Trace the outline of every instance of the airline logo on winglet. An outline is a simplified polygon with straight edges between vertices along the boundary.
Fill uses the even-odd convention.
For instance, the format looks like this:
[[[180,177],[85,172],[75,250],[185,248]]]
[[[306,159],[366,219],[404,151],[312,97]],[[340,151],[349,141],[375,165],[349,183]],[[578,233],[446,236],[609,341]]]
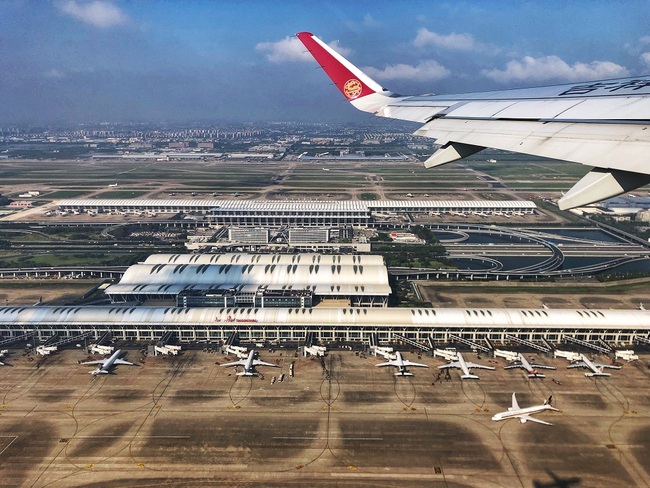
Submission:
[[[354,78],[345,82],[343,89],[344,94],[347,98],[351,99],[355,99],[359,97],[362,93],[363,87],[360,81]]]

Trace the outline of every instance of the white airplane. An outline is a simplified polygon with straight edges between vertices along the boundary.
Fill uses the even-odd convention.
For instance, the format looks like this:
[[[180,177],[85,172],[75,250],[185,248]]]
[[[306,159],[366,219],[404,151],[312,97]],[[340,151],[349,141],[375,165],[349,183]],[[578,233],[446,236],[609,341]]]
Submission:
[[[596,363],[587,358],[584,354],[580,354],[580,360],[576,363],[569,365],[568,368],[585,368],[590,370],[590,372],[585,373],[585,377],[606,377],[611,375],[603,372],[604,368],[617,369],[621,369],[621,366],[608,365]]]
[[[537,369],[550,369],[555,370],[555,367],[537,364],[532,364],[527,360],[523,354],[519,353],[514,361],[520,364],[514,364],[506,367],[503,369],[507,369],[520,368],[525,369],[528,374],[529,378],[545,378],[545,375],[537,372]]]
[[[396,353],[396,360],[389,359],[387,362],[376,364],[377,367],[394,366],[398,368],[398,372],[395,373],[396,376],[412,376],[414,375],[407,370],[407,366],[419,367],[423,367],[427,368],[430,366],[420,363],[413,362],[408,360],[404,360],[400,352],[398,350]]]
[[[79,364],[88,365],[96,364],[101,365],[96,369],[88,373],[93,375],[104,374],[109,374],[115,366],[120,365],[135,365],[132,363],[127,361],[120,358],[123,350],[116,350],[110,357],[105,359],[92,361],[82,362]]]
[[[5,357],[9,352],[7,349],[3,349],[5,350],[0,350],[0,359]],[[0,366],[4,366],[5,364],[4,362],[0,361]]]
[[[277,365],[271,363],[267,363],[260,360],[254,359],[255,351],[253,348],[249,353],[246,359],[240,359],[234,362],[224,364],[220,365],[223,367],[232,366],[236,366],[241,365],[245,369],[241,372],[237,372],[237,376],[252,376],[256,375],[255,368],[257,366],[262,366],[277,367]]]
[[[650,134],[647,130],[650,110],[650,76],[566,84],[544,87],[451,95],[400,96],[387,90],[310,32],[299,32],[297,36],[354,108],[383,117],[399,119],[424,124],[414,135],[433,138],[441,147],[424,164],[427,169],[467,157],[488,147],[579,163],[594,168],[558,201],[562,210],[586,205],[636,189],[650,182],[649,156]]]
[[[551,396],[541,405],[524,408],[520,407],[516,399],[516,393],[513,393],[512,398],[512,406],[505,412],[495,414],[492,418],[493,421],[498,421],[516,418],[522,423],[530,421],[546,425],[553,425],[553,424],[531,417],[530,415],[542,412],[546,410],[559,411],[558,409],[551,406],[552,396]]]
[[[481,365],[469,362],[466,362],[461,352],[457,352],[457,361],[453,361],[447,364],[438,367],[439,369],[456,368],[461,369],[463,373],[461,376],[461,379],[480,379],[477,375],[471,374],[470,369],[483,369],[494,370],[494,367],[486,366]]]

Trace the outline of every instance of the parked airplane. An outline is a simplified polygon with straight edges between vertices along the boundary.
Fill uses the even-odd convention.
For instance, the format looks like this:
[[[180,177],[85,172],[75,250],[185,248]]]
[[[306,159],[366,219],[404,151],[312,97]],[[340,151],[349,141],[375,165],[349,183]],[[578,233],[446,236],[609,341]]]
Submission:
[[[407,370],[407,366],[419,367],[423,367],[427,368],[430,366],[420,363],[412,362],[408,360],[404,360],[400,352],[398,350],[396,353],[396,359],[392,360],[393,359],[388,360],[387,362],[376,364],[377,367],[394,366],[398,368],[398,372],[395,373],[396,376],[412,376],[414,375]]]
[[[439,369],[456,368],[461,369],[463,374],[461,375],[461,379],[480,379],[477,375],[471,374],[470,369],[483,369],[494,370],[494,367],[486,366],[481,365],[469,362],[466,362],[461,352],[457,352],[457,361],[453,361],[447,364],[438,367]]]
[[[132,363],[127,361],[119,358],[122,354],[122,350],[116,350],[110,357],[106,359],[92,361],[82,362],[79,364],[87,365],[96,364],[101,365],[96,369],[88,373],[95,375],[102,374],[109,374],[115,366],[120,365],[135,365]]]
[[[244,370],[236,374],[239,376],[253,376],[257,374],[255,370],[255,366],[262,366],[277,367],[277,365],[271,363],[267,363],[260,360],[254,359],[255,351],[253,348],[249,353],[246,359],[241,359],[237,361],[220,365],[223,367],[232,366],[243,366]]]
[[[9,352],[7,349],[3,349],[5,350],[0,350],[0,359],[4,358]],[[0,361],[0,366],[4,366],[5,364],[4,362]]]
[[[528,374],[529,378],[545,378],[545,375],[537,372],[537,369],[550,369],[555,370],[555,367],[537,364],[532,364],[527,360],[523,354],[518,353],[516,359],[513,360],[519,364],[514,364],[506,367],[503,369],[507,369],[520,368],[525,369]]]
[[[522,423],[530,421],[546,425],[554,425],[552,424],[529,416],[547,410],[559,411],[558,409],[551,406],[552,396],[551,396],[541,405],[524,408],[520,407],[516,399],[516,393],[513,393],[512,398],[512,406],[505,412],[498,413],[493,416],[491,420],[498,421],[505,420],[513,418],[517,418]]]
[[[603,372],[604,368],[617,369],[621,369],[621,366],[608,365],[596,363],[593,362],[589,359],[583,354],[580,354],[580,360],[576,363],[569,365],[568,368],[585,368],[591,371],[585,374],[586,377],[610,376],[610,374]]]
[[[310,32],[299,32],[297,36],[354,108],[383,117],[405,120],[423,124],[415,135],[434,138],[441,147],[424,164],[427,169],[467,157],[488,147],[580,163],[594,168],[558,201],[560,209],[568,209],[586,205],[636,189],[650,182],[647,151],[650,143],[650,131],[646,131],[650,104],[650,76],[533,88],[450,95],[401,96],[387,90]]]

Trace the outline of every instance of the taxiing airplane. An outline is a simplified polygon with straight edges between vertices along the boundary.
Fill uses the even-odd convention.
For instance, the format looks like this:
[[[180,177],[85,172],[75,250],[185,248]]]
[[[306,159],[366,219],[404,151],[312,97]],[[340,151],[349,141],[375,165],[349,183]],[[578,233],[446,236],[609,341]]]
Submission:
[[[277,364],[267,363],[260,360],[254,359],[255,353],[254,349],[249,352],[249,353],[246,359],[240,359],[234,362],[224,364],[220,365],[223,367],[232,366],[237,366],[241,365],[245,369],[241,372],[237,372],[237,376],[253,376],[257,374],[255,370],[255,366],[262,366],[277,367]]]
[[[590,372],[585,373],[585,377],[606,377],[611,376],[610,373],[605,373],[603,368],[617,369],[621,369],[621,366],[608,365],[604,364],[595,363],[588,358],[584,354],[580,354],[580,360],[577,362],[568,366],[568,368],[585,368],[590,370]]]
[[[559,209],[570,209],[603,200],[636,189],[650,182],[649,150],[650,146],[650,76],[566,84],[544,87],[449,95],[401,96],[387,90],[317,37],[308,32],[299,32],[297,36],[354,108],[383,117],[399,119],[424,124],[414,135],[433,138],[442,146],[424,163],[427,169],[467,157],[488,147],[579,163],[594,168],[558,201]]]
[[[456,368],[461,369],[463,374],[461,375],[461,379],[480,379],[477,375],[471,374],[470,369],[483,369],[494,370],[494,367],[486,366],[481,365],[469,362],[466,362],[461,352],[457,352],[457,361],[453,361],[447,364],[438,367],[439,369]]]
[[[545,378],[545,375],[537,372],[537,369],[550,369],[555,370],[555,367],[537,364],[532,364],[527,360],[523,354],[517,352],[517,357],[513,360],[519,364],[512,364],[514,365],[507,366],[503,369],[523,368],[527,373],[530,378]]]
[[[530,421],[546,425],[553,425],[553,424],[531,417],[530,415],[542,412],[548,410],[559,411],[558,409],[551,406],[552,396],[551,396],[541,405],[524,408],[521,408],[518,403],[516,397],[516,393],[513,393],[512,398],[512,406],[505,412],[495,414],[492,418],[493,421],[498,421],[516,418],[522,423]]]
[[[115,366],[120,365],[134,365],[134,363],[129,362],[120,358],[122,354],[122,350],[116,350],[110,357],[106,359],[92,361],[82,362],[79,364],[87,365],[96,364],[101,365],[96,369],[88,373],[93,375],[106,374],[110,374]]]
[[[387,362],[376,364],[377,367],[393,366],[398,368],[398,371],[394,374],[397,376],[412,376],[414,375],[407,370],[407,366],[419,367],[423,367],[428,368],[429,366],[425,364],[413,362],[408,360],[404,360],[400,352],[398,350],[396,353],[396,359],[387,361]]]

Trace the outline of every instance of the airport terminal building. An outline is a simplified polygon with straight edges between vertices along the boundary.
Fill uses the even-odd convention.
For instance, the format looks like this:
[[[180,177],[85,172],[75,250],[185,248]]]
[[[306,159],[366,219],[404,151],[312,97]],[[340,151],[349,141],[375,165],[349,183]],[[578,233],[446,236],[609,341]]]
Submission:
[[[455,214],[462,213],[480,213],[484,215],[502,215],[506,214],[533,215],[538,207],[531,201],[437,201],[431,200],[317,201],[235,200],[129,199],[64,199],[59,202],[58,207],[61,212],[87,212],[142,215],[149,214],[195,214],[203,216],[213,225],[230,225],[242,227],[281,227],[285,226],[302,227],[367,227],[381,217],[407,213]]]
[[[221,254],[153,254],[143,262],[129,267],[118,284],[110,285],[105,291],[113,303],[134,302],[144,302],[148,300],[174,300],[178,306],[267,307],[287,307],[307,308],[326,300],[336,300],[353,307],[386,307],[391,290],[388,280],[388,272],[382,256],[302,253],[294,254],[268,254],[225,253]]]
[[[512,343],[512,336],[534,342],[545,340],[558,345],[567,336],[586,341],[603,341],[615,346],[627,346],[638,340],[648,343],[650,330],[650,311],[638,310],[469,309],[397,308],[272,308],[238,307],[231,308],[199,307],[195,308],[128,306],[18,306],[0,308],[0,324],[5,339],[33,331],[42,340],[57,334],[62,338],[88,333],[96,340],[109,330],[116,340],[139,341],[155,341],[171,331],[183,343],[225,341],[235,331],[242,341],[268,344],[299,343],[310,333],[316,341],[325,344],[333,342],[367,343],[373,334],[383,344],[398,343],[404,338],[424,344],[451,343],[458,337],[476,342],[488,340],[498,344]]]

